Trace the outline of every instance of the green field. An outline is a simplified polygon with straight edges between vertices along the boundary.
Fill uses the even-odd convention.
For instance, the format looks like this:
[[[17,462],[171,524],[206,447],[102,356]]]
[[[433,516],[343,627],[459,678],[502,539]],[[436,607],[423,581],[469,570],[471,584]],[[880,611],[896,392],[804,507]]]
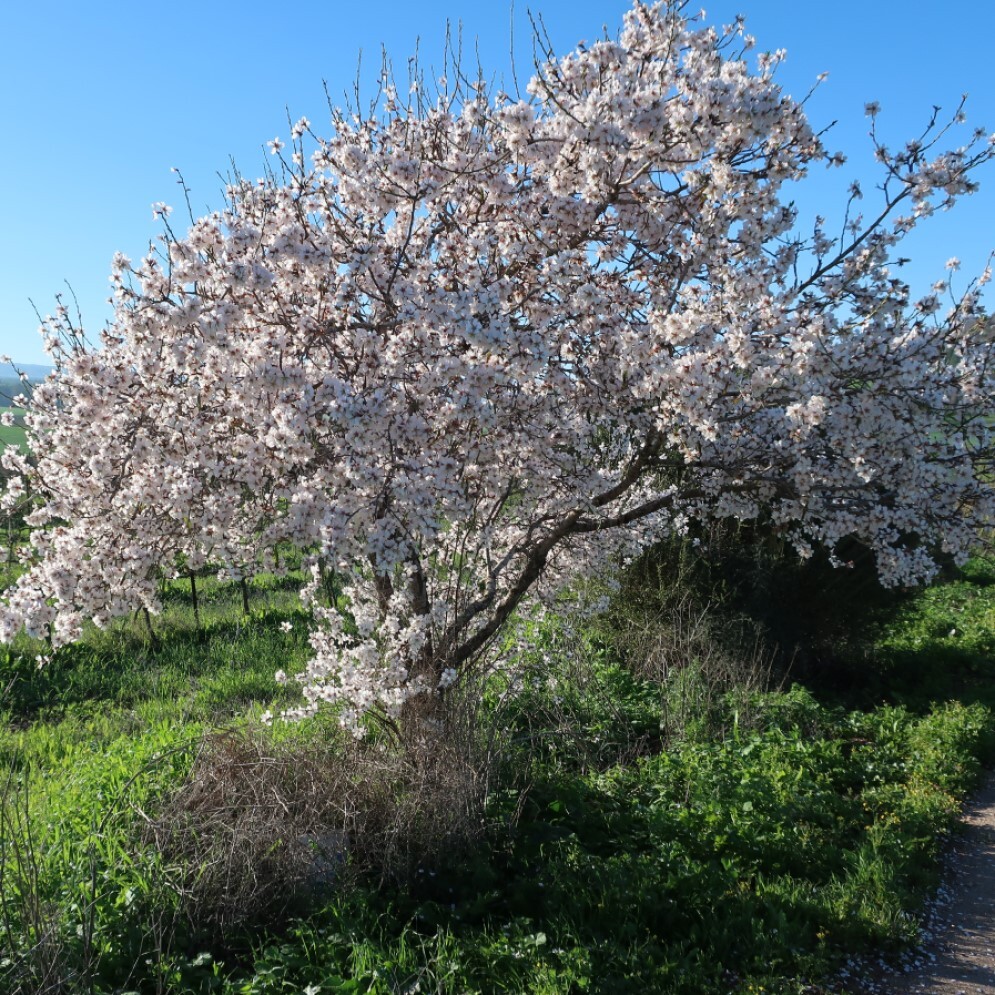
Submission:
[[[295,993],[303,992],[610,993],[812,992],[853,953],[896,954],[915,939],[917,909],[936,880],[936,858],[991,749],[995,698],[995,566],[976,560],[968,571],[904,604],[850,662],[844,683],[777,676],[762,658],[744,656],[736,667],[699,643],[665,679],[651,679],[630,635],[639,621],[631,604],[578,628],[555,618],[522,631],[513,656],[515,681],[496,676],[475,695],[450,698],[451,736],[425,752],[401,752],[374,728],[361,743],[340,733],[332,715],[299,725],[261,725],[260,714],[295,702],[296,689],[274,682],[278,667],[294,674],[307,660],[306,617],[295,596],[300,577],[256,579],[247,617],[236,586],[201,577],[198,620],[187,580],[166,584],[162,617],[127,619],[38,665],[46,647],[25,638],[0,652],[2,698],[0,844],[0,991]]]
[[[16,419],[14,426],[0,425],[0,446],[15,445],[23,447],[26,443],[26,434],[23,422],[24,409],[18,408],[0,407],[0,413],[11,410],[14,414]]]

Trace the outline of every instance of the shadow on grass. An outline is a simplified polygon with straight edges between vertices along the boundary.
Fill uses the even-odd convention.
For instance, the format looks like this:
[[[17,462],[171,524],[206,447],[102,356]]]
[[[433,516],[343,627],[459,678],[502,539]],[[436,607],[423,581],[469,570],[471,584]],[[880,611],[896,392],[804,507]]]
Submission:
[[[296,689],[277,684],[273,675],[280,669],[293,673],[303,668],[308,652],[300,610],[274,609],[246,617],[230,615],[210,619],[198,629],[191,618],[174,618],[158,626],[154,643],[137,624],[123,625],[105,633],[93,633],[83,642],[59,648],[42,667],[37,661],[38,647],[0,647],[0,706],[16,725],[39,719],[54,720],[82,706],[106,704],[133,707],[150,699],[191,699],[197,710],[209,715],[239,711],[255,702],[289,702],[296,699]],[[288,621],[296,628],[288,634],[279,626]]]

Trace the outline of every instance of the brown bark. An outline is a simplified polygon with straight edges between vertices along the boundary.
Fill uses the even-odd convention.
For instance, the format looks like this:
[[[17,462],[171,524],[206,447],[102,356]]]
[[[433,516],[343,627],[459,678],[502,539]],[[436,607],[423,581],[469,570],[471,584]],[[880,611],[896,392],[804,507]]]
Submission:
[[[198,595],[197,591],[195,574],[192,571],[189,575],[193,607],[195,618],[195,627],[199,630],[201,626]]]

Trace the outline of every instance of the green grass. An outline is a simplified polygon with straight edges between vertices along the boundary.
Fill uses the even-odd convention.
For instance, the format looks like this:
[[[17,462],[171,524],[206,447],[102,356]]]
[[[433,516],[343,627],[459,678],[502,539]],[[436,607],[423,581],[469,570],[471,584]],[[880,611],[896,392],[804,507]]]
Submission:
[[[16,419],[15,424],[11,426],[0,425],[0,446],[15,445],[24,448],[26,444],[26,432],[23,422],[24,409],[7,407],[0,407],[0,413],[7,411],[12,411]]]
[[[882,630],[869,653],[848,661],[831,677],[837,697],[868,708],[880,703],[903,704],[915,711],[927,710],[936,702],[952,700],[980,703],[995,710],[995,559],[976,558],[953,578],[923,590],[898,610],[896,617]]]
[[[7,689],[0,705],[16,723],[39,720],[51,721],[65,715],[167,706],[179,715],[213,723],[245,712],[252,704],[287,698],[294,693],[280,688],[272,677],[278,669],[296,674],[308,659],[307,621],[293,593],[274,578],[261,578],[254,582],[250,617],[242,614],[240,593],[232,586],[209,579],[199,580],[200,626],[195,619],[187,581],[175,581],[166,592],[164,615],[153,620],[154,642],[142,617],[123,620],[104,632],[92,630],[84,641],[62,649],[40,670],[35,657],[46,654],[45,644],[22,637],[11,647],[0,647],[0,678]],[[285,634],[279,626],[289,620],[294,628]]]
[[[694,703],[696,685],[709,677],[692,666],[667,686],[634,679],[594,629],[573,636],[553,618],[528,631],[527,678],[499,713],[503,757],[489,793],[482,838],[425,864],[401,885],[359,874],[337,889],[316,892],[298,918],[263,917],[222,937],[183,916],[183,871],[149,843],[144,826],[191,774],[206,730],[256,728],[260,712],[293,703],[295,691],[274,683],[275,670],[297,671],[307,658],[306,621],[291,583],[264,577],[254,584],[252,613],[245,618],[236,587],[205,579],[199,583],[201,624],[195,622],[188,582],[169,585],[153,643],[139,617],[62,650],[40,671],[34,659],[45,647],[24,639],[0,653],[2,823],[0,827],[0,916],[10,929],[0,959],[0,993],[40,991],[42,976],[86,977],[91,991],[219,992],[228,995],[287,992],[610,993],[803,992],[855,952],[898,950],[915,937],[917,908],[936,879],[936,857],[991,748],[995,697],[995,566],[977,560],[957,580],[922,593],[878,638],[873,652],[854,662],[831,694],[804,688],[712,694],[675,736],[666,723],[673,694]],[[334,744],[327,722],[255,732],[277,743]]]

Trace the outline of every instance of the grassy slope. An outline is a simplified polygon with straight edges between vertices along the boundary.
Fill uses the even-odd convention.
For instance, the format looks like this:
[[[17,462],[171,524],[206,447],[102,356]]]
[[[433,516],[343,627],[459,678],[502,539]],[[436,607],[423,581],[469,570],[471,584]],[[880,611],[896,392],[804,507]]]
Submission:
[[[897,947],[914,936],[914,908],[933,879],[934,857],[991,740],[995,571],[980,562],[960,581],[924,593],[882,640],[876,657],[853,674],[853,692],[868,706],[859,712],[821,704],[807,691],[732,696],[715,704],[661,750],[667,695],[681,692],[633,681],[592,639],[568,639],[553,622],[530,633],[531,653],[553,659],[554,680],[527,684],[503,722],[508,743],[503,773],[492,794],[484,845],[429,866],[403,889],[361,883],[345,892],[319,895],[308,917],[213,943],[194,924],[167,931],[163,912],[177,902],[170,870],[152,849],[136,845],[143,819],[188,776],[203,729],[251,724],[263,708],[293,699],[273,681],[277,667],[294,673],[307,657],[304,622],[291,592],[274,580],[259,586],[251,619],[241,617],[237,592],[218,583],[202,583],[203,629],[196,628],[186,586],[172,588],[154,649],[138,619],[91,636],[38,671],[34,658],[44,647],[24,641],[0,658],[7,726],[0,736],[6,775],[0,845],[4,918],[17,942],[0,959],[0,991],[36,991],[46,949],[52,975],[87,968],[98,993],[128,989],[238,993],[415,991],[460,992],[800,992],[854,950]],[[320,724],[292,735],[322,738]]]

